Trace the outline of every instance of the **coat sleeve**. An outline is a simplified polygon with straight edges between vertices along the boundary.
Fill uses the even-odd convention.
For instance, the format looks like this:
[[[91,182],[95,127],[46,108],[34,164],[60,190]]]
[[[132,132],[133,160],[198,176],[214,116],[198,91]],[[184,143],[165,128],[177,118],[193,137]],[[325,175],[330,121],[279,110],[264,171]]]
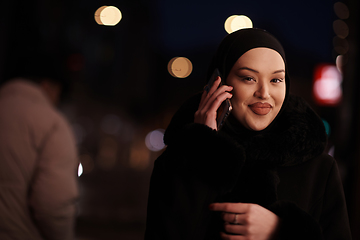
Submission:
[[[216,192],[208,186],[196,180],[192,177],[166,168],[165,163],[172,154],[168,151],[155,161],[153,173],[151,179],[150,189],[148,203],[147,222],[145,236],[145,240],[154,239],[180,239],[202,239],[206,229],[206,222],[209,212],[206,206],[211,203],[211,199],[216,198]]]
[[[44,238],[54,240],[68,240],[73,239],[75,214],[75,201],[78,196],[78,192],[76,171],[78,164],[77,153],[72,133],[65,120],[61,118],[52,128],[45,139],[41,149],[38,161],[38,166],[31,184],[30,197],[30,207],[33,213],[34,220]]]
[[[241,165],[241,161],[233,156],[243,156],[243,150],[235,147],[229,147],[225,136],[219,135],[219,133],[203,125],[197,124],[191,124],[184,129],[175,142],[169,145],[165,151],[155,162],[150,184],[148,203],[147,221],[145,235],[145,239],[204,239],[210,219],[215,214],[208,209],[208,205],[216,200],[219,195],[230,190],[233,186]]]
[[[344,193],[336,161],[334,161],[331,169],[329,175],[323,198],[322,213],[321,217],[319,221],[322,228],[324,239],[335,239],[339,240],[344,239],[351,239],[351,235]]]
[[[317,221],[309,214],[305,211],[298,207],[295,203],[288,201],[281,200],[283,201],[278,201],[270,207],[270,210],[274,212],[280,219],[280,225],[277,232],[275,240],[288,240],[286,239],[299,240],[305,239],[312,240],[320,240],[324,239],[321,232],[321,227]]]
[[[316,219],[307,212],[299,207],[293,202],[284,200],[278,201],[269,208],[276,214],[281,218],[277,239],[281,240],[290,239],[298,240],[302,239],[317,240],[323,239],[330,240],[351,240],[351,235],[348,218],[347,211],[343,189],[336,162],[333,158],[332,163],[324,189],[325,189],[322,197],[318,205],[320,214],[320,217]]]

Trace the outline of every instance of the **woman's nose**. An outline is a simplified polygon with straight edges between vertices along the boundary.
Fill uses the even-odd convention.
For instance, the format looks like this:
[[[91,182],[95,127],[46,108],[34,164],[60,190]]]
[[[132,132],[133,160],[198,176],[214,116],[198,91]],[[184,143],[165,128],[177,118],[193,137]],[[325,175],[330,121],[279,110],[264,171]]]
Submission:
[[[266,84],[259,84],[258,89],[255,91],[254,96],[261,99],[268,99],[270,97],[269,88]]]

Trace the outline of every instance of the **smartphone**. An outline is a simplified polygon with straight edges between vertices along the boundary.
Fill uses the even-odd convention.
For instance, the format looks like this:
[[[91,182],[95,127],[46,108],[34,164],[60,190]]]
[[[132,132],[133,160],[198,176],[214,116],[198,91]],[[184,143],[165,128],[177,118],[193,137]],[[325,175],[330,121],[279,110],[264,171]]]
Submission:
[[[230,113],[232,109],[232,107],[231,103],[229,99],[226,99],[221,105],[217,111],[217,130],[220,130]],[[210,90],[210,89],[219,75],[221,77],[220,73],[218,69],[215,69],[206,86],[205,89],[208,93]],[[221,84],[220,82],[219,87],[223,85],[222,81],[221,79]]]

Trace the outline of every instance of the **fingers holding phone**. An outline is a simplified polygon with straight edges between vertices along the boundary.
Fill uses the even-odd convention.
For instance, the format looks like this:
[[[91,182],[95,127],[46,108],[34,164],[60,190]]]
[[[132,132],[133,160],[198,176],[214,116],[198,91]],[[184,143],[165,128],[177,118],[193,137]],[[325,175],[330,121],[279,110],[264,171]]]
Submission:
[[[231,104],[229,100],[233,95],[229,92],[234,88],[231,86],[223,85],[221,82],[221,78],[217,72],[215,72],[209,82],[204,91],[200,102],[199,107],[195,114],[194,118],[194,122],[204,124],[215,130],[219,130],[229,114],[231,110]]]
[[[204,90],[201,101],[199,105],[199,110],[201,107],[201,109],[205,107],[205,105],[209,103],[210,98],[212,97],[216,90],[218,90],[218,89],[221,84],[221,79],[219,75],[212,83],[212,85],[207,84],[204,88]]]

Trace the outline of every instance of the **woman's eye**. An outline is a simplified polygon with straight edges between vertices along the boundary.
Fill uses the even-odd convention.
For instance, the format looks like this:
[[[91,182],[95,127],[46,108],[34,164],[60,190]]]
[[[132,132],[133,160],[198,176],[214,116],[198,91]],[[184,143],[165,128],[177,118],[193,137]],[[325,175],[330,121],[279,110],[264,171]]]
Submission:
[[[271,82],[276,83],[284,82],[283,81],[283,79],[277,78],[276,79],[272,79]]]
[[[248,81],[255,81],[255,79],[251,77],[243,77],[243,80]]]

